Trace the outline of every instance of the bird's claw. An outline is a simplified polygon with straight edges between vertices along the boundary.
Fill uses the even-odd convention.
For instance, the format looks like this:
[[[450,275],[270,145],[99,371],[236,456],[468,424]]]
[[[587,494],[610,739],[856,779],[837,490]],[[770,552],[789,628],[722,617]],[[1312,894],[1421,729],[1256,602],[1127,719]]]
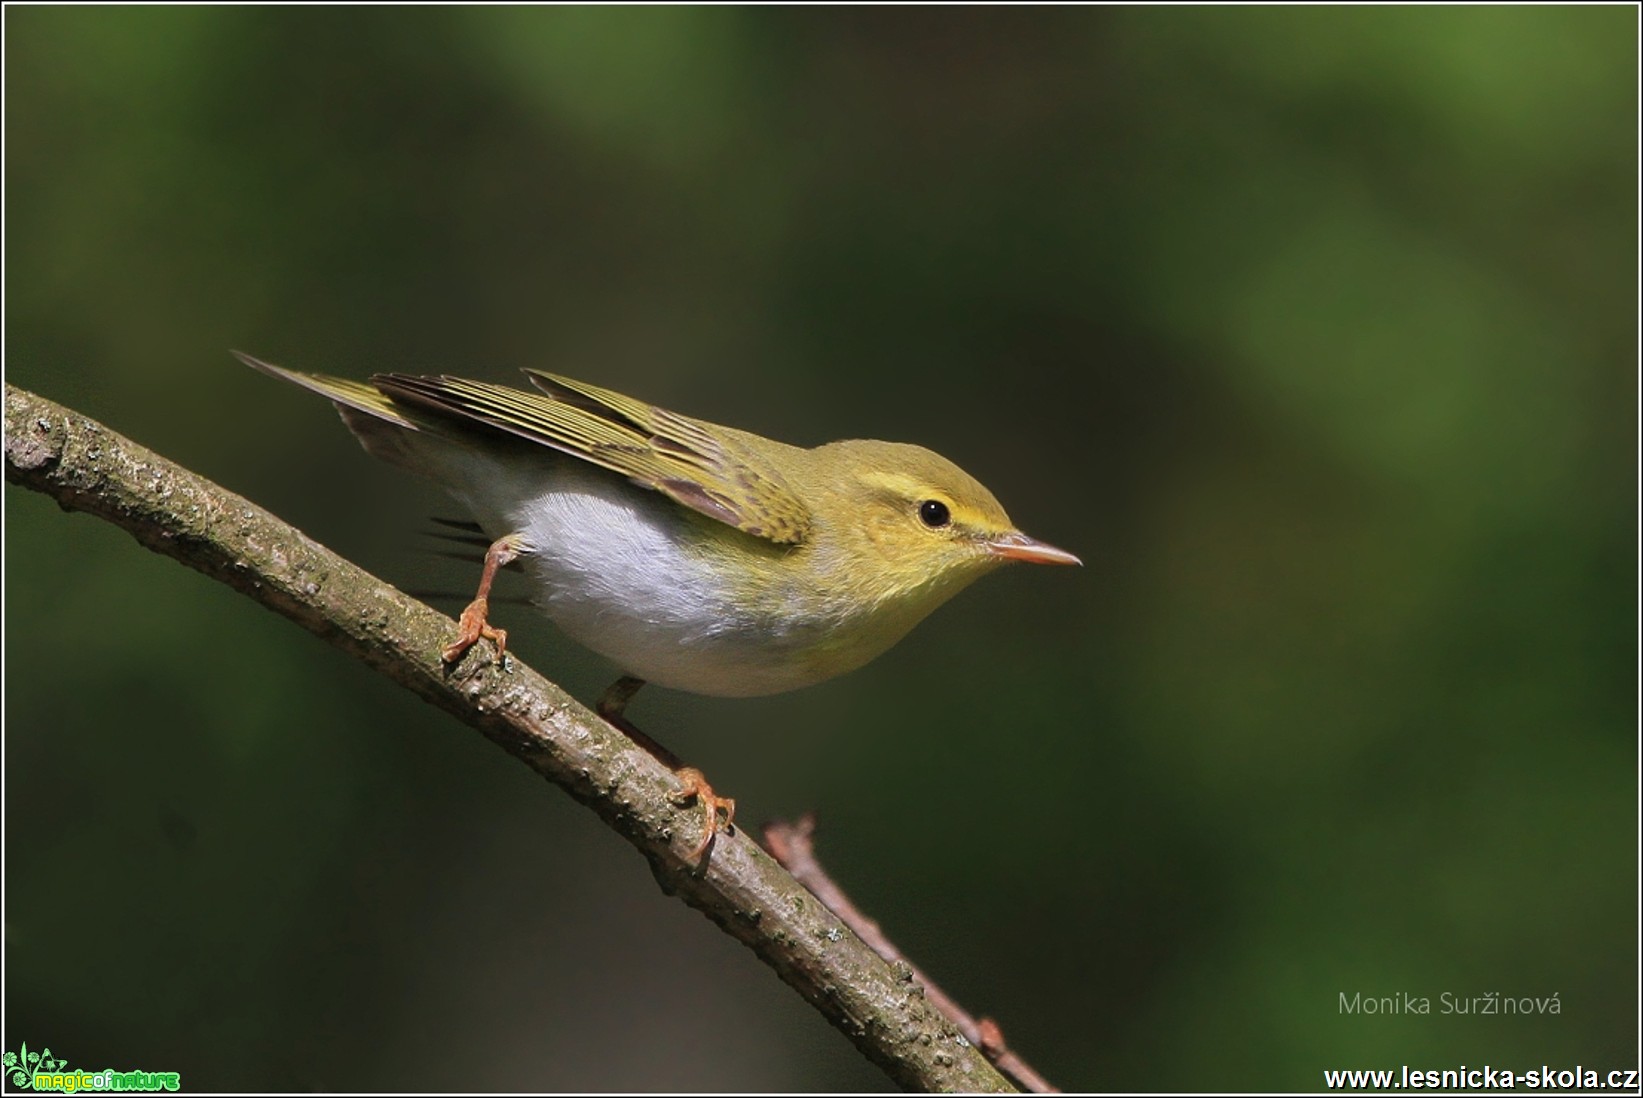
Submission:
[[[706,851],[718,833],[731,830],[735,807],[735,799],[717,796],[701,771],[693,767],[682,767],[675,772],[682,783],[682,789],[673,798],[681,805],[695,799],[707,808],[708,818],[702,839],[688,856],[692,860],[699,859]]]
[[[456,662],[465,652],[482,638],[491,640],[496,646],[498,660],[504,655],[507,635],[506,630],[491,626],[486,619],[488,611],[488,598],[480,597],[471,602],[463,611],[459,620],[459,631],[457,639],[442,650],[442,661],[448,664]]]

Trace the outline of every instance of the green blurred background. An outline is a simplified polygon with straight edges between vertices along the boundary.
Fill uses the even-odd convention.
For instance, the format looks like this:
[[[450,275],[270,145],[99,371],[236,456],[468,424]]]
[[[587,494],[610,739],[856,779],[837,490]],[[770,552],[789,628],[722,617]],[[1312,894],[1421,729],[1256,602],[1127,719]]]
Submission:
[[[745,822],[817,810],[823,860],[917,961],[1066,1088],[1319,1089],[1325,1067],[1628,1066],[1636,1062],[1636,10],[1632,9],[6,9],[6,373],[245,495],[401,587],[467,597],[474,569],[431,556],[424,515],[454,512],[438,491],[363,456],[324,403],[236,365],[230,346],[300,369],[446,371],[502,380],[541,366],[796,443],[873,436],[928,444],[987,482],[1025,529],[1084,556],[1083,571],[1018,568],[978,584],[871,667],[804,693],[749,701],[646,692],[634,716],[737,798]],[[882,1089],[885,1080],[743,949],[656,888],[642,861],[574,803],[468,731],[297,629],[104,525],[6,488],[5,1049],[48,1047],[72,1066],[179,1070],[189,1089]],[[614,674],[521,607],[502,609],[518,653],[587,700]],[[1443,995],[1560,996],[1557,1016],[1440,1016]],[[1431,1017],[1343,1015],[1340,994],[1431,996]]]

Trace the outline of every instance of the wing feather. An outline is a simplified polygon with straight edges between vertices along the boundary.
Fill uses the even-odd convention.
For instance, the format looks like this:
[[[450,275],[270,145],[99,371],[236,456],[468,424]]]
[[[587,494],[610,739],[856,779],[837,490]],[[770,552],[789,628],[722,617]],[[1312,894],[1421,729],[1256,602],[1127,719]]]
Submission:
[[[750,534],[781,544],[800,544],[810,532],[810,513],[765,457],[739,439],[740,434],[661,409],[607,389],[532,370],[525,371],[541,393],[446,376],[428,377],[393,373],[374,375],[370,385],[389,401],[480,423],[583,459],[628,477],[632,482],[663,493],[680,504]]]

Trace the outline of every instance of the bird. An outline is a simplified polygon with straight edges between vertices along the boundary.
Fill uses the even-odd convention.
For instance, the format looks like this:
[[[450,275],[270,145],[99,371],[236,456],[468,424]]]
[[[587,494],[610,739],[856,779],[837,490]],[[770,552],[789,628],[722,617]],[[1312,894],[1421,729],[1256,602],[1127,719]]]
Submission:
[[[616,664],[623,674],[601,697],[597,711],[672,769],[681,783],[679,803],[697,800],[707,808],[706,831],[689,856],[697,860],[733,821],[735,802],[624,717],[627,702],[647,683],[709,696],[748,697],[798,690],[860,667],[890,648],[931,612],[978,578],[1009,562],[1078,566],[1078,556],[1020,532],[990,490],[946,458],[913,444],[856,439],[803,448],[667,410],[612,390],[539,370],[524,369],[531,390],[445,375],[378,373],[363,381],[290,370],[234,350],[235,357],[257,371],[327,397],[367,453],[441,484],[472,516],[487,544],[477,594],[460,615],[456,637],[441,654],[452,665],[483,639],[503,655],[508,632],[490,622],[489,594],[498,570],[511,565],[525,571],[535,605],[569,637]]]

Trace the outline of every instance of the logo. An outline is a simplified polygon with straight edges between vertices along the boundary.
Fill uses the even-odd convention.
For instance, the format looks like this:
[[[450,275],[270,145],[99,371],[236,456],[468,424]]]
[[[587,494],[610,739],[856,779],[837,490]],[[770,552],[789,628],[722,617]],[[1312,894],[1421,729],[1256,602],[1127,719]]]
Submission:
[[[66,1066],[65,1062],[54,1059],[48,1049],[38,1052],[31,1052],[24,1042],[18,1052],[6,1051],[0,1059],[12,1085],[25,1089],[34,1089],[32,1075],[36,1070],[44,1072],[59,1071]]]
[[[95,1072],[68,1068],[67,1061],[53,1056],[48,1048],[33,1052],[23,1042],[17,1052],[7,1051],[0,1058],[7,1081],[19,1089],[46,1092],[73,1093],[84,1091],[111,1092],[143,1092],[176,1091],[180,1089],[180,1073],[105,1069]]]

